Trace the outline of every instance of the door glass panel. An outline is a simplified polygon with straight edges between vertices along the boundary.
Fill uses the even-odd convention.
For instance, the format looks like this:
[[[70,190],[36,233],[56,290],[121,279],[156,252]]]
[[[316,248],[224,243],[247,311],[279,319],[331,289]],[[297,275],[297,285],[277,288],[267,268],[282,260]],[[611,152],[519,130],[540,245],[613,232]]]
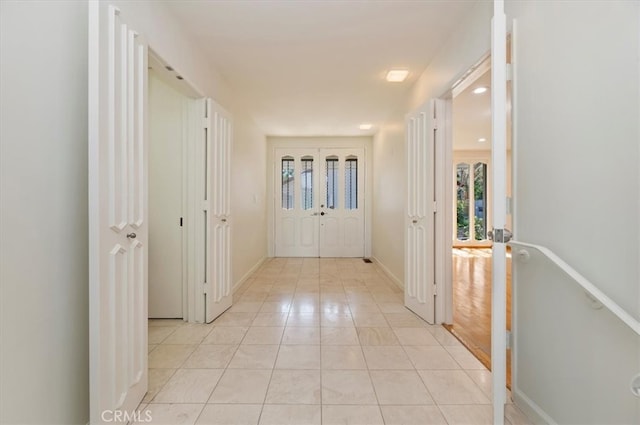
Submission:
[[[281,179],[282,191],[282,197],[281,201],[282,209],[289,210],[294,208],[294,178],[295,180],[294,171],[294,158],[287,156],[282,158],[281,163],[281,171],[282,175]]]
[[[302,205],[301,206],[303,210],[309,210],[313,208],[313,157],[308,156],[302,158],[301,165],[302,169],[301,170],[301,201]]]
[[[456,183],[457,187],[456,206],[457,213],[456,216],[456,236],[458,240],[469,240],[469,176],[470,168],[469,164],[464,163],[456,164]]]
[[[346,158],[345,167],[345,209],[352,210],[358,208],[357,200],[358,198],[358,161],[356,156],[350,156]]]
[[[338,158],[335,156],[326,157],[326,207],[330,209],[334,209],[338,207]]]
[[[487,195],[487,164],[479,162],[474,164],[474,236],[475,240],[486,240],[486,217]]]

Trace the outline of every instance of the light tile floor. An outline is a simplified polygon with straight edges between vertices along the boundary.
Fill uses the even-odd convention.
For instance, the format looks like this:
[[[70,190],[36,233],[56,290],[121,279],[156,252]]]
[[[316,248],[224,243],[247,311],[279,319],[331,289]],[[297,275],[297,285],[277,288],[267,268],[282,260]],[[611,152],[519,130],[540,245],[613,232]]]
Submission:
[[[361,259],[269,259],[235,294],[234,306],[211,324],[186,324],[180,320],[149,320],[149,391],[139,409],[149,411],[155,424],[267,425],[342,424],[374,425],[492,424],[491,375],[463,346],[442,327],[429,325],[403,307],[402,292],[373,264],[364,263]],[[508,404],[505,423],[513,425],[529,424],[527,419],[514,405]]]

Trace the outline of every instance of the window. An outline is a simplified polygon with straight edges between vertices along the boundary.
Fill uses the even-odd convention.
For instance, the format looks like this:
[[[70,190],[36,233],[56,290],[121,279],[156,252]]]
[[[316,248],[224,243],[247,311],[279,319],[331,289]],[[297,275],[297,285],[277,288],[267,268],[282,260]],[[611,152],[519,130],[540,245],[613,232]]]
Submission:
[[[301,200],[302,204],[301,206],[303,210],[309,210],[313,208],[313,157],[306,156],[301,159],[301,194],[302,192]]]
[[[345,209],[352,210],[358,208],[358,161],[356,156],[348,156],[345,162]]]
[[[487,239],[487,187],[488,181],[487,164],[480,161],[477,162],[469,161],[470,163],[463,162],[456,164],[456,227],[455,232],[457,241],[483,241]]]
[[[486,212],[487,196],[487,164],[479,162],[474,164],[473,168],[474,172],[474,237],[476,241],[485,240],[487,236],[486,228],[487,216]]]
[[[338,207],[338,156],[331,156],[326,158],[326,207],[330,209],[334,209]]]
[[[457,189],[456,200],[456,229],[457,227],[456,238],[464,241],[469,239],[469,173],[470,169],[469,164],[464,163],[456,164],[456,185]]]
[[[281,171],[282,175],[281,179],[282,187],[282,197],[281,201],[282,209],[289,210],[294,208],[294,178],[295,180],[294,171],[294,158],[286,156],[281,159]]]

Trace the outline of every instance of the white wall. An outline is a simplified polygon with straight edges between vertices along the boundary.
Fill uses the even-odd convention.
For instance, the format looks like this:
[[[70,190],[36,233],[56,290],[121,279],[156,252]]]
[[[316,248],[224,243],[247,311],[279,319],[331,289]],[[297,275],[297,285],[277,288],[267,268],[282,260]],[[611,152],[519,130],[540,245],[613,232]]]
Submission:
[[[85,424],[89,416],[88,300],[87,91],[87,5],[76,1],[0,2],[0,120],[0,285],[0,423]]]
[[[514,44],[516,50],[515,109],[517,124],[515,139],[517,180],[515,184],[517,239],[549,247],[635,317],[640,317],[640,185],[639,176],[640,132],[639,65],[640,3],[611,1],[581,2],[530,2],[508,1],[507,17],[518,19]],[[530,398],[553,420],[560,423],[638,423],[640,419],[640,400],[632,396],[628,389],[632,374],[640,371],[640,338],[628,336],[607,311],[585,308],[586,300],[581,291],[565,294],[572,282],[560,276],[550,279],[545,270],[554,269],[542,260],[536,263],[538,274],[527,271],[529,266],[516,266],[516,336],[518,347],[540,347],[543,351],[517,350],[515,395]],[[535,313],[561,317],[560,326],[547,327],[535,319]],[[560,298],[567,301],[557,307],[556,300]]]
[[[245,114],[236,114],[234,118],[234,143],[233,147],[231,177],[232,181],[231,196],[232,220],[232,281],[235,287],[243,282],[249,275],[267,256],[267,198],[266,169],[267,145],[265,136]]]
[[[406,183],[404,119],[405,115],[430,99],[444,96],[450,89],[454,82],[490,51],[490,22],[492,14],[492,2],[479,2],[468,14],[450,39],[444,42],[440,51],[411,89],[408,101],[381,127],[374,139],[374,185],[375,189],[373,219],[373,256],[397,281],[404,282],[404,241],[405,233],[404,224]]]
[[[373,145],[373,180],[372,244],[373,258],[383,268],[397,285],[404,287],[405,217],[407,175],[406,168],[406,152],[404,126],[404,120],[402,116],[398,116],[395,123],[391,122],[386,123],[375,135]]]

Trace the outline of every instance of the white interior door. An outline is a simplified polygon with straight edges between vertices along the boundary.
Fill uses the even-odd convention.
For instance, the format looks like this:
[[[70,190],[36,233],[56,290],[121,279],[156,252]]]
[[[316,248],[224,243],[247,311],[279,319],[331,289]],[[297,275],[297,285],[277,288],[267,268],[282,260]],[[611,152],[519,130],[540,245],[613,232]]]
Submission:
[[[409,116],[406,123],[408,192],[407,193],[405,279],[405,306],[429,323],[435,323],[435,311],[437,288],[443,284],[436,281],[445,275],[443,250],[445,233],[443,215],[444,183],[442,169],[443,164],[437,164],[436,159],[442,162],[443,150],[443,138],[437,124],[439,115],[443,113],[444,102],[433,99],[425,106]],[[436,240],[441,248],[436,250]],[[438,210],[439,203],[442,211]]]
[[[204,155],[205,160],[204,215],[205,252],[204,263],[205,320],[208,324],[230,307],[232,303],[232,294],[230,246],[230,180],[232,125],[230,115],[222,108],[210,99],[206,99],[207,129],[206,133]]]
[[[319,257],[318,237],[319,229],[319,159],[318,149],[308,148],[284,148],[275,150],[275,188],[276,198],[275,202],[276,256],[281,257]]]
[[[364,148],[333,148],[320,150],[320,159],[322,167],[322,172],[319,204],[320,202],[319,257],[364,257]]]
[[[183,251],[182,247],[183,229],[182,223],[183,183],[183,162],[184,114],[186,106],[186,97],[160,79],[154,71],[150,71],[149,78],[149,231],[149,318],[183,318]]]
[[[142,37],[129,26],[116,7],[98,1],[89,3],[89,192],[90,338],[90,415],[92,424],[104,423],[101,412],[109,410],[133,411],[142,399],[147,389],[147,200],[146,101],[147,91],[147,47]]]
[[[492,205],[493,217],[492,280],[491,352],[493,408],[493,424],[498,425],[504,424],[504,407],[506,399],[506,246],[509,238],[506,231],[507,221],[506,207],[507,203],[506,191],[507,171],[507,92],[506,19],[503,0],[494,0],[494,13],[492,25],[491,67],[492,71],[491,88],[492,129],[493,199]]]

